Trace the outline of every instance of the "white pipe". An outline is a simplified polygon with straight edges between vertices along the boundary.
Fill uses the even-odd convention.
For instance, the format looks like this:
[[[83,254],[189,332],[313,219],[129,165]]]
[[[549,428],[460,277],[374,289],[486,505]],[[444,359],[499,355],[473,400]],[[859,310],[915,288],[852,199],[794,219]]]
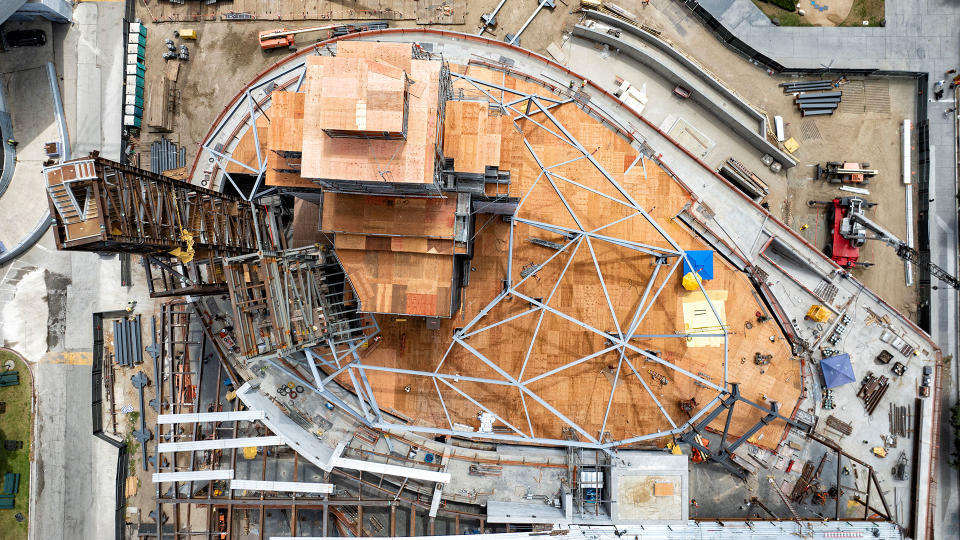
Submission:
[[[911,162],[911,123],[909,119],[904,119],[902,127],[902,136],[901,140],[902,150],[902,182],[905,186],[906,230],[906,243],[910,248],[914,248],[914,224],[912,179]],[[910,287],[914,285],[914,281],[912,263],[908,260],[904,260],[905,278],[905,282],[906,286]]]

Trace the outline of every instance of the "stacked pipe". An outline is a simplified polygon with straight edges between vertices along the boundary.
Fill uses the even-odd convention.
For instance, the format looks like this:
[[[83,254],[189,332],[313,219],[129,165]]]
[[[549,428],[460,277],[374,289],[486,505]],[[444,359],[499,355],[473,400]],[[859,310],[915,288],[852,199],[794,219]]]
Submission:
[[[842,91],[838,91],[810,93],[801,93],[796,96],[795,102],[800,111],[803,116],[832,115],[838,107],[841,101]]]
[[[174,143],[164,137],[159,141],[152,143],[151,148],[151,163],[150,167],[151,171],[158,174],[173,169],[184,167],[186,161],[185,148],[178,149],[175,143]]]
[[[838,107],[841,100],[842,92],[838,90],[833,91],[834,83],[830,80],[811,81],[782,83],[780,85],[783,89],[785,94],[796,94],[796,104],[803,116],[831,115]]]
[[[141,316],[137,315],[135,319],[124,318],[113,322],[115,359],[116,364],[126,367],[142,363],[142,349]]]
[[[820,80],[818,81],[805,81],[780,83],[780,85],[784,90],[784,94],[813,91],[819,91],[830,90],[833,86],[833,80]]]

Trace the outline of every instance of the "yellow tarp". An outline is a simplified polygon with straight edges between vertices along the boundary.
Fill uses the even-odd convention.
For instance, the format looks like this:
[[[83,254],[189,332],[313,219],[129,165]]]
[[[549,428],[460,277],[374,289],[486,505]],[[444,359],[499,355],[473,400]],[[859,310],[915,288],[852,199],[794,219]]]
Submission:
[[[788,152],[792,154],[800,147],[799,143],[792,137],[783,142],[784,149]]]
[[[718,315],[715,315],[703,293],[692,293],[682,298],[682,306],[684,325],[684,334],[725,334],[726,330],[725,302],[727,298],[727,291],[708,291],[712,305]],[[687,347],[722,347],[724,342],[723,337],[687,337]]]

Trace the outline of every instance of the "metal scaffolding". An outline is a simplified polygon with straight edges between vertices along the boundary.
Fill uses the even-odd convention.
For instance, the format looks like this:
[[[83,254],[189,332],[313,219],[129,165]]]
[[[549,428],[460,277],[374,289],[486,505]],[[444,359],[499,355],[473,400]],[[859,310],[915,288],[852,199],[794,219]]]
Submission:
[[[241,199],[91,155],[44,168],[49,202],[55,222],[54,232],[58,250],[103,251],[142,254],[152,296],[221,293],[226,287],[222,275],[222,258],[256,251],[259,245],[258,230],[266,228],[266,213],[251,211]]]
[[[228,259],[225,270],[234,317],[235,332],[241,354],[249,358],[265,355],[274,356],[287,354],[318,346],[334,357],[342,356],[356,343],[366,342],[380,330],[371,315],[360,312],[360,303],[333,251],[323,246],[309,246],[275,253],[247,255]]]

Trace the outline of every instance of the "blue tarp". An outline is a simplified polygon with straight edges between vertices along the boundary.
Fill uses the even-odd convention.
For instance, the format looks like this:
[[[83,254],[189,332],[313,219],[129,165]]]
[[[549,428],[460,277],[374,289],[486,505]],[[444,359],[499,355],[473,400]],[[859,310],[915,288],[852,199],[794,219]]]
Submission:
[[[826,358],[821,361],[821,369],[826,387],[831,388],[847,384],[857,380],[852,367],[849,354],[846,353]]]
[[[713,250],[694,250],[690,251],[686,251],[687,260],[684,260],[683,267],[683,276],[694,270],[699,274],[701,280],[709,280],[713,279],[714,275],[713,254]]]

